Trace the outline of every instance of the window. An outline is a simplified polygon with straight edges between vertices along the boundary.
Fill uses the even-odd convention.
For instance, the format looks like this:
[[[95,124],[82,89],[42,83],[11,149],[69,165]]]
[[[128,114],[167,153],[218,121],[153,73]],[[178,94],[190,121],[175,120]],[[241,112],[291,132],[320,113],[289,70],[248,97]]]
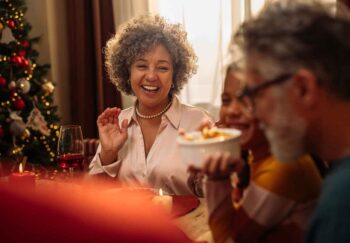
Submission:
[[[148,0],[148,5],[143,10],[147,12],[158,13],[174,23],[182,23],[187,31],[189,40],[192,44],[198,57],[198,70],[181,92],[180,97],[183,102],[195,105],[202,105],[216,116],[218,115],[218,109],[220,106],[220,97],[226,66],[231,62],[234,57],[230,56],[228,49],[231,37],[241,22],[258,13],[265,3],[273,0],[175,0]],[[136,15],[142,13],[139,8],[144,5],[145,1],[130,0],[128,1],[120,0],[123,6],[127,6],[134,11],[130,15]],[[322,0],[325,2],[335,2],[335,0]]]
[[[179,0],[175,1],[171,0],[154,0],[149,2],[151,12],[156,12],[165,17],[174,23],[179,22],[183,24],[188,34],[188,39],[192,44],[198,57],[198,69],[197,74],[193,76],[189,82],[182,91],[180,97],[183,102],[196,105],[202,105],[217,116],[225,71],[225,67],[230,63],[232,57],[229,56],[228,48],[232,34],[247,14],[250,7],[254,12],[262,6],[265,0],[251,1],[252,5],[247,4],[248,1],[226,0]]]

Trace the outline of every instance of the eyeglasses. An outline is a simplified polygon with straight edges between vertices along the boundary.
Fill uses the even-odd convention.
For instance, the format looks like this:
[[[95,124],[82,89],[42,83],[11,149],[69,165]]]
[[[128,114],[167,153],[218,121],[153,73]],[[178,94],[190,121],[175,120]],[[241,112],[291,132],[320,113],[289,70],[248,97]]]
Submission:
[[[258,93],[267,88],[274,85],[281,84],[286,81],[290,79],[293,75],[294,74],[283,74],[274,79],[263,82],[255,86],[251,87],[247,86],[247,85],[239,92],[238,92],[236,96],[238,100],[242,100],[240,101],[246,100],[247,103],[247,99],[249,99],[249,103],[251,106],[251,108],[254,108],[255,104],[255,98]]]

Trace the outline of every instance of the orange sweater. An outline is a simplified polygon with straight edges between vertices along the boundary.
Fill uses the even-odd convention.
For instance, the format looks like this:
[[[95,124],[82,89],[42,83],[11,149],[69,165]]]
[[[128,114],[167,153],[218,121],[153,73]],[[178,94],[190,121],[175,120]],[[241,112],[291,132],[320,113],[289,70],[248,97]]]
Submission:
[[[232,189],[230,180],[222,181],[208,181],[206,186],[209,211],[209,223],[213,233],[216,242],[224,242],[230,238],[237,242],[302,242],[304,237],[304,231],[314,207],[321,188],[321,178],[316,167],[310,157],[306,156],[293,163],[283,163],[276,161],[273,157],[269,157],[261,161],[250,163],[251,171],[250,184],[245,190],[242,198],[237,207],[233,207],[231,193]]]

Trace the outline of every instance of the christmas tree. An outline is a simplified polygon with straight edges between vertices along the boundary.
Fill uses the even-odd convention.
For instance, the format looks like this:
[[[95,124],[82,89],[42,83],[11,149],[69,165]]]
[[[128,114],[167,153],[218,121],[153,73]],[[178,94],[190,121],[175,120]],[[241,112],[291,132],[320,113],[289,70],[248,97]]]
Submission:
[[[54,161],[57,144],[57,138],[59,131],[57,111],[57,107],[53,104],[53,98],[54,84],[45,78],[49,69],[49,65],[39,65],[36,61],[39,54],[32,46],[38,42],[39,38],[30,38],[28,35],[31,29],[31,26],[24,17],[26,10],[26,5],[24,0],[0,0],[0,152],[2,157],[6,157],[27,156],[29,162],[45,165],[53,165]]]

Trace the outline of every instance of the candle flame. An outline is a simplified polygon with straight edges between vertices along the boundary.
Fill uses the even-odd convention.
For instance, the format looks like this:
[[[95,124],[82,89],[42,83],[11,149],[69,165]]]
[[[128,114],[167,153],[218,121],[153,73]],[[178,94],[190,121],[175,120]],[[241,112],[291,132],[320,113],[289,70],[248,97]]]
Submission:
[[[159,196],[163,196],[163,192],[162,189],[159,189]]]
[[[19,168],[19,172],[22,173],[23,173],[23,167],[22,163],[20,163]]]

